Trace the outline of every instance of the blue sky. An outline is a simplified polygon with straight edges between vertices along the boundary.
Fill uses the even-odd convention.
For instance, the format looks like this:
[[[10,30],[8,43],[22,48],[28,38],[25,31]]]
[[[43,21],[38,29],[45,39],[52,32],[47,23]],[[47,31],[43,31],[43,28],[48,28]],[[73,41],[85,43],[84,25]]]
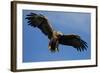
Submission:
[[[76,12],[63,12],[57,11],[59,12],[53,11],[45,11],[29,10],[23,10],[23,62],[35,62],[48,61],[52,61],[69,60],[75,60],[90,59],[91,57],[91,43],[90,45],[91,41],[91,35],[90,31],[91,23],[90,24],[91,20],[91,14],[89,13],[84,13],[80,12],[82,13]],[[82,39],[86,41],[88,45],[87,51],[81,52],[79,52],[74,48],[70,46],[66,46],[62,45],[59,46],[59,52],[52,53],[48,48],[48,44],[49,40],[48,39],[38,28],[34,28],[28,25],[27,21],[29,21],[25,19],[27,14],[30,14],[31,12],[44,15],[45,16],[48,18],[49,22],[56,31],[60,31],[64,34],[75,34],[80,35]]]

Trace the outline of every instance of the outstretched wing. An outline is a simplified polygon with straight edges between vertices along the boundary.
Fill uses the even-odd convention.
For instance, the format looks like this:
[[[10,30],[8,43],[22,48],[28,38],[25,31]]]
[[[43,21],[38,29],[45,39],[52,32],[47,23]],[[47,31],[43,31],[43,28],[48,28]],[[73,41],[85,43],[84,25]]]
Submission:
[[[40,29],[47,37],[48,35],[49,40],[52,36],[53,30],[50,25],[46,17],[41,14],[31,13],[28,15],[27,15],[26,19],[28,19],[28,24],[34,27],[36,27]]]
[[[82,51],[86,50],[87,46],[88,47],[86,42],[81,39],[80,36],[76,35],[62,35],[59,40],[59,43],[63,45],[67,45],[72,46],[78,50],[78,51]]]

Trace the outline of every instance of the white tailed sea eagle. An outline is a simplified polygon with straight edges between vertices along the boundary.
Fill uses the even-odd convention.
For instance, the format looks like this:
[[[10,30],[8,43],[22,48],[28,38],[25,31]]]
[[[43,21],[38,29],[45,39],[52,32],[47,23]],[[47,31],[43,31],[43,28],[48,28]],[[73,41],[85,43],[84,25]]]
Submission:
[[[54,52],[59,51],[58,47],[60,45],[58,44],[71,46],[77,49],[77,51],[83,51],[87,49],[87,47],[88,47],[86,42],[82,40],[80,36],[78,35],[70,34],[72,35],[67,35],[63,34],[60,32],[54,30],[51,26],[51,25],[48,20],[46,16],[45,16],[41,14],[32,13],[28,14],[26,18],[28,21],[28,25],[30,25],[30,26],[39,28],[43,34],[47,36],[50,41],[49,42],[49,47],[47,48],[49,48],[51,52]]]

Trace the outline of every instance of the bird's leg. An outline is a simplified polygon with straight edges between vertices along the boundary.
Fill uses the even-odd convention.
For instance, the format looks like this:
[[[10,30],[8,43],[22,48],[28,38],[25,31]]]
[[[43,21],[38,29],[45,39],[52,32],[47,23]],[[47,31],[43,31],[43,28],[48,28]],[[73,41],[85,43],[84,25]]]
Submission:
[[[55,52],[55,47],[54,38],[51,38],[50,42],[49,43],[49,47],[47,48],[49,48],[51,52]]]
[[[51,46],[53,39],[54,38],[51,38],[49,44],[48,48],[51,50]]]
[[[57,39],[56,44],[56,50],[59,51],[58,47],[59,45],[59,41]]]
[[[59,51],[58,46],[59,44],[57,39],[52,38],[49,43],[49,48],[51,52],[54,52]]]
[[[58,48],[59,44],[59,40],[58,42],[59,37],[57,32],[55,31],[54,30],[53,35],[49,43],[49,48],[51,52],[55,52],[60,50]]]

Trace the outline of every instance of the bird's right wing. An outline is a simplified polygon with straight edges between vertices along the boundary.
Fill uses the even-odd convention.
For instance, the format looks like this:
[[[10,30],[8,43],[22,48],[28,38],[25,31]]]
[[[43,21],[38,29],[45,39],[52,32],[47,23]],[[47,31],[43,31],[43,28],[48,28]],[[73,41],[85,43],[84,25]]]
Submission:
[[[87,46],[88,47],[86,42],[79,37],[81,36],[75,35],[61,35],[60,40],[59,38],[59,43],[63,45],[73,46],[75,48],[79,51],[83,51],[86,50]]]
[[[48,21],[46,17],[43,15],[42,14],[30,13],[31,14],[27,15],[26,19],[28,19],[28,23],[30,26],[39,28],[47,37],[48,35],[49,40],[52,36],[53,30]]]

